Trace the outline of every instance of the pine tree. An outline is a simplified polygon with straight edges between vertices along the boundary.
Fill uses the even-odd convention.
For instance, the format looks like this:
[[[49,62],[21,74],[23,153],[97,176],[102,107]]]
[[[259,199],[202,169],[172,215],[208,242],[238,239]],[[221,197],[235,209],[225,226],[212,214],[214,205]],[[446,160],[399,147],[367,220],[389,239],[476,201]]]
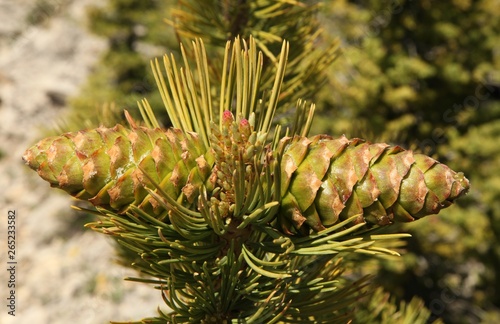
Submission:
[[[175,60],[164,57],[166,80],[158,62],[153,65],[159,88],[174,128],[169,130],[161,129],[147,101],[139,104],[146,128],[128,117],[130,127],[98,128],[44,139],[26,152],[24,159],[41,177],[78,198],[92,202],[101,220],[88,225],[95,230],[114,237],[139,258],[132,265],[153,279],[132,279],[156,284],[172,311],[144,321],[149,322],[193,322],[216,323],[231,321],[255,323],[266,322],[345,322],[351,318],[355,301],[368,293],[367,278],[352,279],[342,278],[342,257],[357,253],[397,255],[390,247],[391,241],[406,236],[402,234],[375,234],[380,228],[397,221],[409,221],[440,211],[469,189],[468,179],[428,157],[383,144],[368,144],[359,140],[335,139],[324,135],[307,138],[315,106],[299,101],[294,128],[283,130],[279,125],[273,127],[272,119],[280,105],[279,96],[285,74],[288,44],[283,42],[272,89],[262,87],[259,71],[263,57],[252,37],[248,42],[238,39],[227,45],[219,97],[212,97],[207,58],[202,40],[193,42],[196,69],[192,71],[186,54],[184,58],[185,66],[178,69]]]
[[[395,255],[404,235],[379,235],[391,225],[436,213],[468,190],[468,180],[431,158],[389,145],[342,137],[308,136],[314,108],[298,98],[332,102],[331,88],[324,86],[326,69],[338,55],[338,42],[328,43],[316,17],[318,10],[330,10],[340,15],[345,1],[328,1],[324,7],[296,1],[181,1],[168,19],[182,43],[180,50],[151,64],[161,95],[139,102],[142,122],[128,118],[129,126],[102,127],[102,107],[96,106],[97,119],[85,126],[90,129],[45,139],[26,152],[25,159],[43,178],[77,198],[91,201],[101,220],[87,226],[117,239],[124,262],[152,278],[130,279],[157,285],[173,312],[148,320],[160,322],[168,320],[220,322],[229,319],[253,322],[280,320],[285,322],[304,321],[333,322],[384,320],[425,322],[431,315],[416,301],[399,304],[373,288],[356,270],[367,267],[359,255]],[[401,84],[413,74],[427,79],[432,69],[418,58],[397,57],[403,68],[381,76],[368,73],[389,65],[374,37],[367,37],[360,46],[369,57],[359,61],[361,72],[349,88],[345,88],[342,109],[336,108],[335,124],[328,120],[328,126],[344,131],[344,125],[362,126],[373,121],[373,134],[410,145],[428,131],[429,121],[416,125],[413,116],[414,91]],[[140,71],[146,62],[137,45],[144,41],[164,48],[175,46],[158,25],[169,2],[146,5],[116,0],[105,10],[94,9],[90,14],[97,19],[93,30],[110,37],[111,50],[103,60],[107,73],[93,78],[98,86],[84,93],[93,93],[98,100],[117,100],[120,107],[147,93],[133,85],[145,81]],[[454,142],[469,175],[470,146],[458,141]],[[396,79],[385,84],[383,100],[371,100],[380,87],[380,79]],[[374,12],[386,13],[387,5],[374,2]],[[414,225],[424,232],[436,231],[425,222]],[[405,138],[386,135],[399,134],[410,124],[412,130]],[[119,85],[104,96],[106,80]],[[385,276],[394,279],[395,273],[380,272],[379,281]],[[402,42],[387,39],[386,48]],[[243,38],[230,45],[225,43],[239,35]],[[352,102],[360,110],[350,116]],[[89,108],[86,99],[74,105]],[[122,118],[113,115],[106,126]],[[163,100],[168,114],[158,109]],[[428,117],[439,110],[430,108]],[[398,38],[399,31],[388,34]],[[132,67],[133,73],[122,73]]]

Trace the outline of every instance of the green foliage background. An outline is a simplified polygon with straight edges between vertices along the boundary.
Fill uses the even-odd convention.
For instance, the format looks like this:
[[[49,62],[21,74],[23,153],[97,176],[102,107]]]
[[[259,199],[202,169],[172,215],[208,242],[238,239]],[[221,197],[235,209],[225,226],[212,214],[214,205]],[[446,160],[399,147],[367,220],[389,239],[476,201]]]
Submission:
[[[332,6],[326,6],[326,20],[330,31],[342,37],[344,53],[334,65],[330,80],[336,95],[325,99],[324,114],[337,122],[319,122],[326,133],[341,133],[396,143],[433,155],[453,168],[463,171],[471,181],[472,189],[469,195],[456,206],[445,211],[437,217],[431,217],[403,227],[414,236],[409,241],[409,252],[404,257],[404,264],[386,263],[378,275],[378,280],[395,296],[406,299],[415,295],[423,297],[432,313],[450,323],[498,322],[500,254],[499,243],[500,210],[498,200],[500,189],[499,168],[500,148],[497,143],[500,127],[500,108],[498,87],[500,83],[500,7],[496,1],[416,1],[370,1],[362,4],[358,1],[329,1]]]
[[[111,0],[98,7],[91,7],[88,11],[88,27],[91,32],[108,39],[108,49],[102,56],[98,65],[81,90],[81,94],[71,100],[72,112],[65,119],[63,129],[70,131],[81,129],[83,119],[84,127],[91,128],[101,125],[112,126],[118,122],[123,122],[123,109],[127,106],[134,117],[139,117],[136,102],[146,96],[154,108],[162,108],[160,96],[156,90],[155,82],[149,67],[149,60],[162,55],[166,52],[178,48],[178,42],[171,29],[164,24],[163,20],[168,14],[169,9],[175,1],[169,0],[164,1],[154,0],[135,1],[131,0]],[[156,109],[155,114],[166,116],[164,109]]]
[[[440,317],[448,323],[496,322],[500,319],[500,159],[500,146],[497,141],[500,131],[500,6],[497,0],[458,0],[448,1],[414,0],[382,0],[364,1],[324,0],[318,12],[325,39],[340,38],[342,54],[328,71],[328,81],[313,96],[319,110],[311,133],[345,134],[349,137],[362,137],[372,141],[387,141],[433,155],[454,169],[463,171],[472,182],[472,190],[468,196],[436,217],[429,217],[398,230],[413,233],[401,262],[391,260],[358,267],[360,272],[378,273],[376,281],[391,293],[393,299],[409,301],[415,295],[424,300],[432,319]],[[162,107],[148,65],[151,58],[178,49],[177,42],[185,37],[198,36],[194,30],[191,35],[177,35],[162,19],[172,17],[171,9],[191,1],[156,1],[110,0],[104,8],[89,10],[90,30],[109,39],[109,49],[77,98],[72,101],[73,111],[67,126],[73,130],[81,128],[83,118],[87,128],[103,123],[109,126],[120,120],[122,109],[126,108],[133,112],[137,100],[147,97],[153,107]],[[275,28],[281,24],[292,24],[298,21],[280,21],[280,16],[267,17],[269,24],[251,25],[252,17],[241,18],[236,7],[230,7],[235,11],[226,17],[239,17],[241,20],[227,20],[228,34],[207,33],[215,37],[204,39],[209,44],[218,45],[238,33],[251,32],[257,28]],[[381,293],[370,303],[361,306],[357,319],[361,322],[379,313],[378,322],[387,321],[387,316],[372,310],[391,302]],[[265,45],[271,50],[281,42],[268,39]],[[108,104],[106,121],[102,120],[102,104]],[[310,5],[319,1],[302,1]],[[207,1],[213,4],[228,1]],[[290,94],[290,103],[296,98]],[[305,94],[298,89],[296,95]]]

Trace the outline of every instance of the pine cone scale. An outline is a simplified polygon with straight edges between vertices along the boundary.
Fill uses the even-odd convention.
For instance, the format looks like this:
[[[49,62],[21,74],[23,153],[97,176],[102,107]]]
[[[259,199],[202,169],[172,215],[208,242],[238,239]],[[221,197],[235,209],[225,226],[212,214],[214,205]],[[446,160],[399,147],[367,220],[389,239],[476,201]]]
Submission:
[[[353,147],[351,152],[352,158],[352,163],[353,163],[357,178],[357,182],[364,178],[369,168],[370,157],[369,144],[363,142]]]
[[[401,192],[404,192],[406,194],[400,196],[398,201],[401,205],[408,213],[413,214],[418,213],[424,206],[426,196],[429,190],[426,185],[424,175],[422,171],[417,167],[412,167],[406,176],[401,183]]]
[[[334,159],[330,165],[327,182],[330,181],[337,190],[339,194],[341,201],[345,204],[350,197],[352,193],[352,189],[358,180],[352,159],[350,154],[352,150],[348,147],[338,156]]]
[[[453,183],[455,181],[452,174],[447,172],[447,167],[441,164],[435,163],[425,174],[425,183],[433,193],[434,192],[440,201],[444,201],[450,196]]]
[[[130,143],[124,136],[120,136],[116,138],[114,144],[106,151],[110,158],[110,173],[111,177],[116,178],[121,177],[126,169],[130,167],[130,160],[129,160],[131,148]]]
[[[324,181],[319,191],[315,201],[316,209],[323,219],[323,224],[326,226],[330,226],[336,223],[338,219],[341,210],[343,210],[345,206],[332,183],[328,181]]]
[[[78,157],[75,155],[67,161],[67,162],[63,167],[61,173],[57,175],[56,179],[60,187],[69,192],[75,192],[80,191],[80,184],[83,178],[83,171],[80,166]]]
[[[380,195],[380,190],[377,186],[376,180],[374,176],[371,172],[367,172],[365,176],[358,182],[355,188],[355,191],[360,202],[364,209],[369,206],[373,203],[373,201],[377,200]]]

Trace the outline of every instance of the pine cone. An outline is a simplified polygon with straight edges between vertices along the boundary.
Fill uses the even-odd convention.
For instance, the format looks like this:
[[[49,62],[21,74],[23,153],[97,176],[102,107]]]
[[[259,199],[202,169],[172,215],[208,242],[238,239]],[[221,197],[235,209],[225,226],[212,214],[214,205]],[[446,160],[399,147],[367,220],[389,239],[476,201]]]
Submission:
[[[206,152],[197,134],[191,133],[186,134],[177,129],[164,130],[135,127],[131,130],[119,125],[112,128],[101,127],[96,129],[64,134],[60,136],[46,138],[27,150],[23,158],[25,162],[53,187],[60,188],[77,198],[89,201],[95,205],[117,212],[124,212],[131,203],[149,212],[153,212],[157,215],[165,211],[157,201],[150,197],[145,187],[154,188],[143,171],[161,187],[170,196],[176,198],[183,194],[186,205],[190,205],[199,194],[198,190],[207,179],[212,168],[211,157]]]
[[[169,196],[182,203],[189,208],[195,208],[200,189],[204,184],[214,206],[223,217],[231,216],[234,205],[234,185],[232,180],[239,165],[244,165],[246,186],[256,171],[250,162],[261,153],[265,134],[258,135],[248,127],[246,119],[236,123],[229,114],[222,131],[213,130],[212,149],[207,151],[196,134],[173,129],[166,130],[135,127],[131,130],[118,125],[111,129],[103,127],[44,139],[27,151],[23,158],[29,166],[54,187],[62,189],[77,198],[87,200],[98,206],[122,213],[132,204],[157,215],[164,213],[164,208],[149,195],[145,187],[155,188],[147,178],[153,179]],[[281,228],[285,234],[307,233],[309,228],[319,231],[355,215],[360,215],[356,223],[387,225],[397,221],[408,222],[438,212],[468,191],[469,183],[462,173],[457,173],[429,157],[386,144],[371,144],[358,139],[348,140],[345,136],[335,139],[324,134],[309,138],[297,136],[281,140],[281,205],[277,217]]]
[[[469,188],[469,182],[462,173],[456,173],[446,166],[423,154],[415,154],[398,146],[390,146],[386,144],[371,144],[358,139],[349,140],[344,136],[335,139],[325,135],[320,135],[310,138],[302,137],[286,138],[280,143],[284,149],[281,162],[281,184],[282,202],[278,217],[282,230],[286,233],[300,232],[307,233],[309,227],[318,232],[338,222],[358,214],[360,215],[356,223],[368,223],[380,225],[387,225],[397,221],[408,222],[438,212],[449,205],[456,199],[467,192]]]

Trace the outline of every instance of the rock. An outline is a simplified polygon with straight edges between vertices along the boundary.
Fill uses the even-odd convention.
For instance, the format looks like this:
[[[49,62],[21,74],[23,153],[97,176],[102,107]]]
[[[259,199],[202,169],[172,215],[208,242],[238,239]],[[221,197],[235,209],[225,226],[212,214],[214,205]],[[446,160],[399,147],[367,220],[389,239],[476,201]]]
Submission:
[[[104,236],[82,228],[81,216],[70,209],[71,201],[67,197],[50,188],[23,164],[21,157],[25,149],[44,136],[40,131],[42,126],[50,128],[67,109],[66,104],[67,98],[77,94],[90,70],[106,47],[106,41],[90,34],[84,27],[86,5],[101,3],[96,0],[74,1],[50,0],[46,1],[22,0],[18,1],[1,1],[0,6],[0,138],[0,187],[1,224],[2,266],[7,262],[3,258],[5,246],[6,217],[9,210],[16,210],[16,259],[17,263],[16,284],[16,317],[9,316],[4,306],[0,315],[0,323],[104,323],[114,320],[120,321],[135,320],[155,315],[157,306],[163,306],[160,293],[148,286],[123,281],[124,277],[137,275],[131,270],[117,265],[113,262],[114,254],[110,241]],[[0,291],[0,297],[5,301],[7,290],[4,286]],[[51,7],[41,7],[42,2]],[[30,26],[29,21],[38,23]]]

